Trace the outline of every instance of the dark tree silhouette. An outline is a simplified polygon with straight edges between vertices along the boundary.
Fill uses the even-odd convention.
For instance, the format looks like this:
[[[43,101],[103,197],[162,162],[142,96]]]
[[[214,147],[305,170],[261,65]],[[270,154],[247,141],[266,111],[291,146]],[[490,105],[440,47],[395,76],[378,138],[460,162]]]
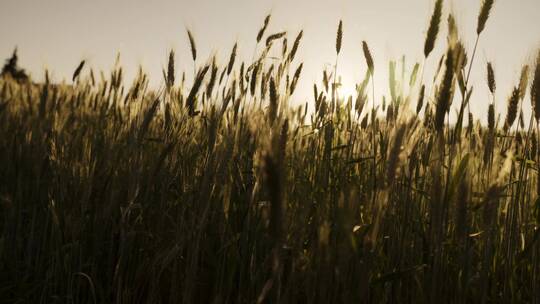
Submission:
[[[17,65],[18,61],[17,48],[15,48],[11,57],[11,58],[7,59],[5,64],[2,69],[1,75],[2,77],[9,76],[16,80],[16,81],[23,82],[28,80],[28,76],[25,71],[25,70],[18,67]]]

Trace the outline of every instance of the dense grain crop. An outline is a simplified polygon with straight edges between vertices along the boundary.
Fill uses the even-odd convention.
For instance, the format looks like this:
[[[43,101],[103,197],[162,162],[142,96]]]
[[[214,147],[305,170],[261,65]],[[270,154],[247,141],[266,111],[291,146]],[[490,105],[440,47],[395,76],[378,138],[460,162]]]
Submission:
[[[187,30],[194,68],[193,81],[175,80],[175,52],[170,51],[162,90],[149,88],[147,75],[141,70],[131,86],[124,83],[120,66],[99,81],[83,60],[74,70],[71,84],[50,82],[34,83],[17,65],[17,52],[6,63],[0,79],[0,302],[25,303],[475,303],[540,303],[540,190],[538,142],[540,110],[540,55],[522,74],[519,84],[509,94],[507,117],[500,123],[494,99],[496,74],[491,63],[487,63],[487,80],[474,101],[488,104],[487,128],[463,113],[473,94],[468,79],[475,53],[468,61],[453,18],[448,18],[452,34],[432,82],[416,76],[421,62],[410,69],[403,62],[390,64],[390,95],[382,108],[374,93],[374,56],[361,37],[347,37],[344,23],[339,21],[335,42],[336,62],[332,70],[323,70],[323,83],[313,84],[313,99],[298,106],[290,103],[304,66],[297,54],[304,31],[299,31],[289,52],[285,43],[286,31],[266,35],[270,14],[256,34],[256,48],[252,62],[241,62],[236,42],[223,66],[214,57],[198,65],[194,34]],[[339,95],[337,62],[345,38],[363,45],[365,79],[356,86],[356,95],[349,98]],[[429,23],[423,55],[425,59],[432,53],[443,15],[441,0],[437,0]],[[477,39],[484,29],[494,2],[485,0],[478,18]],[[534,116],[528,123],[521,114],[529,106]],[[450,110],[460,114],[456,123],[447,121]],[[281,58],[268,56],[271,48],[280,50]],[[413,71],[410,75],[395,72],[398,67]]]

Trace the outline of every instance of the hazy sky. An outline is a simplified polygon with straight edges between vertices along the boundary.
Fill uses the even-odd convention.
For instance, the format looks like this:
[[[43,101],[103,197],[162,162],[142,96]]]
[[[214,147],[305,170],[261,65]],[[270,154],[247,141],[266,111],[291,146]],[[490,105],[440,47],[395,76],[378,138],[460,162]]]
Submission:
[[[335,35],[338,22],[343,18],[344,32],[342,53],[339,62],[339,71],[346,86],[345,91],[352,91],[352,82],[361,80],[366,68],[361,50],[361,40],[367,40],[375,57],[377,94],[387,94],[388,61],[405,55],[410,66],[423,58],[423,43],[434,0],[343,0],[339,1],[321,0],[199,0],[193,1],[179,0],[0,0],[0,58],[8,58],[16,44],[19,48],[20,64],[36,78],[40,78],[45,67],[51,69],[54,80],[69,79],[81,59],[86,59],[92,67],[106,71],[113,65],[117,52],[121,52],[121,62],[125,68],[128,76],[133,75],[140,63],[150,74],[155,84],[161,81],[161,71],[166,62],[168,49],[176,49],[178,67],[193,71],[185,27],[192,29],[197,45],[199,62],[205,61],[212,53],[217,53],[222,63],[226,62],[234,42],[239,41],[240,55],[250,59],[254,46],[257,32],[266,14],[273,13],[267,34],[287,29],[291,42],[300,29],[304,29],[304,38],[296,58],[304,61],[305,65],[296,99],[302,99],[303,94],[311,101],[311,85],[315,80],[320,81],[322,68],[326,65],[332,65],[335,59]],[[504,110],[511,87],[518,82],[521,66],[532,60],[540,43],[540,0],[496,0],[495,6],[481,39],[471,81],[476,88],[471,107],[477,115],[486,116],[488,92],[485,82],[485,62],[494,62],[498,87],[497,101],[499,109]],[[457,17],[460,31],[467,44],[467,49],[471,54],[476,32],[476,22],[481,0],[452,0],[444,2],[446,12],[453,11]],[[446,27],[445,16],[435,51],[430,57],[427,65],[433,67],[444,50]],[[426,78],[432,74],[427,69]]]

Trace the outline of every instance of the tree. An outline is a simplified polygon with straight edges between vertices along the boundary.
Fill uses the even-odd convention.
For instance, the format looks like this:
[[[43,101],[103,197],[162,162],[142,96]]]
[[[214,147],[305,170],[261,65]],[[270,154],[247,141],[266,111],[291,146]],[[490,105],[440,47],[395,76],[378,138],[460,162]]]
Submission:
[[[18,61],[17,48],[15,48],[11,57],[11,58],[7,59],[5,64],[0,75],[1,76],[3,77],[10,76],[14,79],[19,82],[23,82],[28,80],[28,76],[25,71],[25,70],[18,67],[17,65]]]

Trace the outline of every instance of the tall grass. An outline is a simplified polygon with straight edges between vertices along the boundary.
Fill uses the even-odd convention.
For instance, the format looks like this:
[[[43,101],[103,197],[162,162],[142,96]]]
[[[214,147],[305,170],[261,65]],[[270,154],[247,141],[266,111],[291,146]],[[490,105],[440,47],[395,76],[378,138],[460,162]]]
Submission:
[[[526,71],[519,84],[509,95],[508,113],[501,126],[494,106],[495,74],[492,64],[487,64],[487,81],[482,90],[490,93],[487,129],[471,117],[467,132],[448,122],[449,110],[463,111],[472,94],[467,75],[471,67],[456,29],[452,33],[434,81],[415,80],[420,64],[415,65],[410,75],[395,76],[396,62],[390,63],[390,100],[383,106],[368,93],[375,67],[367,42],[363,42],[366,76],[350,99],[339,95],[337,60],[344,36],[343,22],[338,25],[334,74],[323,71],[323,84],[313,84],[315,111],[308,111],[308,104],[296,106],[289,104],[304,65],[295,56],[304,32],[298,33],[290,50],[283,43],[285,31],[264,36],[271,16],[267,16],[256,37],[255,51],[252,62],[238,62],[236,43],[226,65],[219,65],[214,57],[198,66],[194,36],[188,31],[195,71],[191,87],[185,85],[185,72],[180,81],[175,81],[175,53],[171,50],[164,78],[166,89],[152,90],[142,69],[132,85],[124,84],[121,67],[115,67],[109,76],[96,79],[92,70],[84,69],[84,60],[75,70],[72,84],[50,82],[36,84],[3,72],[0,88],[0,302],[21,303],[396,303],[540,302],[540,180],[539,176],[540,56]],[[437,1],[426,39],[424,57],[432,54],[442,16],[442,1]],[[533,116],[529,124],[513,126],[529,95]],[[484,29],[493,1],[484,1],[479,19],[477,38]],[[462,104],[451,103],[461,92]],[[277,50],[282,57],[269,57]]]

